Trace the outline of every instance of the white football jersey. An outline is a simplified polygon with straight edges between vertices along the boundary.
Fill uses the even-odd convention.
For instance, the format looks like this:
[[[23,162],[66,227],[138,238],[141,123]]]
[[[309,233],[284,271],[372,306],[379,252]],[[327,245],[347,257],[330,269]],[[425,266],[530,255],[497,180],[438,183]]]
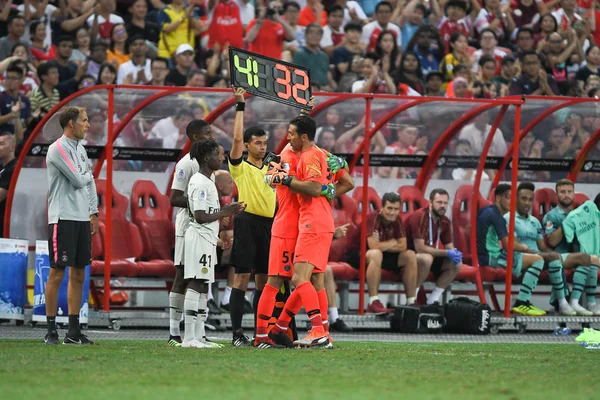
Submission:
[[[215,183],[199,172],[191,177],[188,188],[189,219],[189,225],[188,229],[192,229],[198,233],[204,239],[211,244],[216,245],[218,240],[219,228],[219,220],[210,223],[198,224],[193,216],[195,211],[204,211],[208,214],[217,214],[220,210],[220,206],[219,195]]]

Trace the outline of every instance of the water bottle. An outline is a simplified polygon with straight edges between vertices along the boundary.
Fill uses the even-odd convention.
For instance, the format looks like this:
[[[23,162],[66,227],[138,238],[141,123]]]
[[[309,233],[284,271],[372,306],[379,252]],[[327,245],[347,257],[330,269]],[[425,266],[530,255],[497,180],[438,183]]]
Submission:
[[[571,328],[570,328],[566,326],[557,326],[554,330],[553,334],[557,336],[560,335],[566,336],[571,334]]]

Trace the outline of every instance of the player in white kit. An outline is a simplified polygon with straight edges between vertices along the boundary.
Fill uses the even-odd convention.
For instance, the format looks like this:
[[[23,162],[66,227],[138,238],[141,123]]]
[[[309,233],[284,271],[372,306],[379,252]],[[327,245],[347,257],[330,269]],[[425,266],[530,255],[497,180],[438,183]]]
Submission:
[[[189,152],[177,163],[170,196],[170,206],[179,208],[176,215],[175,232],[175,250],[174,263],[176,267],[176,274],[169,297],[170,336],[167,344],[178,348],[181,344],[180,323],[183,311],[184,297],[188,282],[184,280],[184,237],[190,221],[188,206],[187,190],[190,179],[199,169],[197,161],[191,159]],[[210,124],[203,120],[192,120],[186,128],[186,134],[192,143],[203,141],[212,140],[212,132]]]
[[[184,302],[185,324],[185,334],[182,347],[205,348],[222,347],[206,340],[204,329],[204,322],[207,316],[207,295],[209,284],[214,282],[214,269],[217,262],[217,256],[216,247],[220,244],[219,235],[220,219],[238,214],[244,210],[244,204],[235,202],[221,208],[217,189],[211,177],[214,171],[218,171],[224,160],[224,152],[217,142],[211,140],[194,143],[190,152],[190,157],[198,163],[199,171],[192,176],[187,189],[190,223],[185,235],[184,279],[189,282],[187,288]]]

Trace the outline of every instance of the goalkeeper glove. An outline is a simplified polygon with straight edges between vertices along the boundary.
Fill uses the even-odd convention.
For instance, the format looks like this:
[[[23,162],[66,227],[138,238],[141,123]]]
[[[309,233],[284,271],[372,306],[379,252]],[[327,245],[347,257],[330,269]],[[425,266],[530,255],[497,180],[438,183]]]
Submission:
[[[281,161],[281,157],[271,152],[270,152],[264,157],[263,162],[263,164],[270,164],[271,162],[280,163]]]
[[[293,177],[286,175],[288,174],[284,171],[281,171],[277,172],[273,172],[275,173],[265,175],[265,183],[269,184],[272,188],[279,185],[290,186],[291,181]]]
[[[346,160],[342,158],[329,153],[327,159],[328,169],[329,167],[330,172],[334,174],[338,172],[340,170],[348,167]]]
[[[336,194],[335,185],[331,183],[327,185],[322,185],[322,187],[321,196],[325,196],[329,201],[333,200]]]

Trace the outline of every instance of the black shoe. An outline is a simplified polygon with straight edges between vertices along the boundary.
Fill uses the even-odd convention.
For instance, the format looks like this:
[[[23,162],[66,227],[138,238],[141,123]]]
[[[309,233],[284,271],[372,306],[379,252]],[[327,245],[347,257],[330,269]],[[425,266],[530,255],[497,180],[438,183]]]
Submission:
[[[274,342],[269,338],[265,338],[265,340],[260,340],[260,341],[255,339],[252,343],[252,346],[258,349],[278,349],[285,348],[285,346],[280,345]]]
[[[77,333],[72,335],[68,333],[66,334],[64,339],[63,344],[68,345],[66,344],[73,345],[92,345],[95,343],[94,342],[88,339],[86,335],[85,335],[80,332]]]
[[[230,310],[229,306],[229,302],[228,304],[225,304],[221,303],[220,306],[221,311],[224,312],[229,313]]]
[[[44,341],[46,345],[58,345],[59,343],[59,338],[58,334],[56,330],[52,330],[45,335]]]
[[[250,340],[247,336],[244,335],[243,329],[238,329],[233,332],[232,346],[236,347],[247,347],[251,345]]]
[[[209,314],[216,315],[221,315],[222,313],[222,311],[218,306],[214,300],[215,299],[210,299],[207,304]]]
[[[250,303],[246,298],[244,302],[244,306],[243,313],[246,314],[250,314],[254,313],[254,311],[251,303]]]
[[[273,330],[271,330],[268,335],[271,340],[276,344],[289,348],[293,348],[294,347],[294,343],[292,339],[285,333],[283,332],[273,333]]]
[[[347,333],[353,332],[353,328],[349,326],[340,318],[338,318],[334,323],[330,324],[329,329],[332,331]]]

